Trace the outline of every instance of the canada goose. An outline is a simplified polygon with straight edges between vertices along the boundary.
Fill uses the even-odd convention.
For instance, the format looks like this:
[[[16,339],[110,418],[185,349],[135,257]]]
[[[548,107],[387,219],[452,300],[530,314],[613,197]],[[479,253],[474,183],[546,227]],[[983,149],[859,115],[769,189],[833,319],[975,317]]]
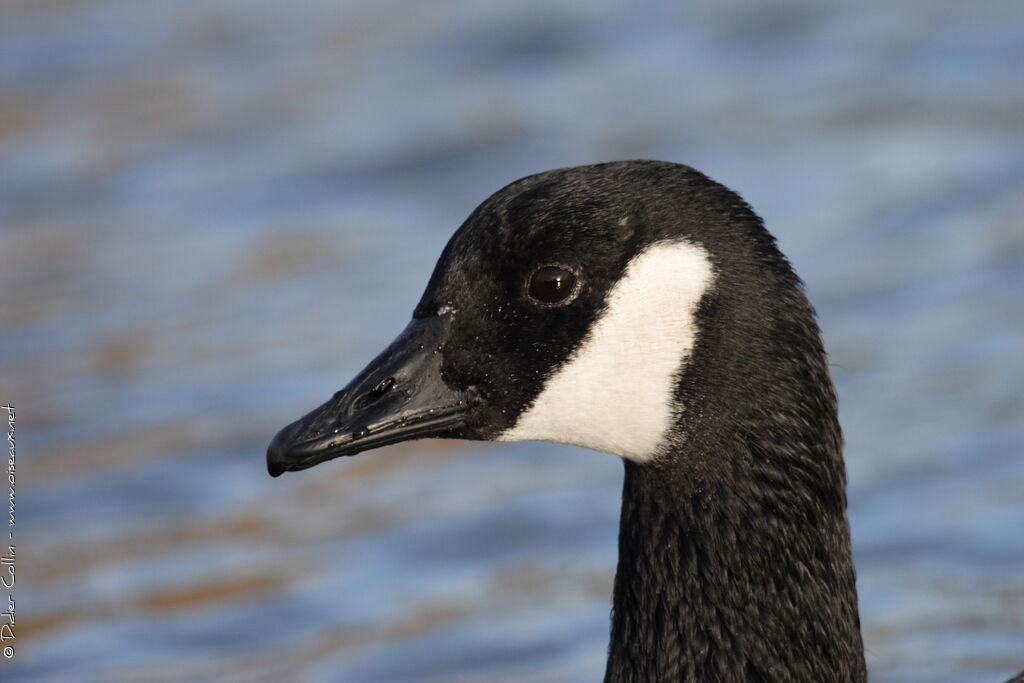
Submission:
[[[276,435],[266,452],[269,472],[274,476],[398,441],[430,437],[496,440],[546,440],[577,445],[622,456],[625,468],[607,681],[864,681],[866,676],[846,508],[845,473],[835,397],[816,320],[799,280],[758,217],[739,196],[687,166],[655,161],[627,161],[549,171],[513,182],[483,202],[448,242],[406,329],[341,392]]]

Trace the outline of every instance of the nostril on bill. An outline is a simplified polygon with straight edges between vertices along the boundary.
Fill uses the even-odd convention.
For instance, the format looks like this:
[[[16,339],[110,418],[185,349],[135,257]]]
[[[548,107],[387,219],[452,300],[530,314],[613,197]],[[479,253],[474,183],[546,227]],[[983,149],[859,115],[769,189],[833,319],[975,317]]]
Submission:
[[[356,398],[352,406],[355,411],[361,410],[371,405],[377,401],[390,391],[395,384],[395,378],[389,377],[380,382],[376,387]]]

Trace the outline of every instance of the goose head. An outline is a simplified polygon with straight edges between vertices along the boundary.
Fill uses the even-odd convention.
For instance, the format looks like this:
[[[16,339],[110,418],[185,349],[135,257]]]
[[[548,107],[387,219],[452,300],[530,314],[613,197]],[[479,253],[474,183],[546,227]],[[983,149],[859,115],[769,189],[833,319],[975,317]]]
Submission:
[[[770,298],[781,283],[766,280],[793,280],[757,219],[737,196],[687,167],[659,162],[622,162],[546,172],[509,184],[478,207],[448,242],[406,329],[347,386],[319,408],[279,432],[267,452],[270,474],[308,468],[324,460],[414,438],[441,437],[505,441],[542,440],[573,444],[644,463],[669,456],[673,446],[699,428],[700,413],[710,400],[708,381],[725,381],[729,362],[757,341],[715,338],[716,374],[699,381],[691,369],[703,326],[756,326],[764,312],[758,300]],[[736,292],[737,261],[754,270],[764,258],[783,270],[764,274],[744,292]]]

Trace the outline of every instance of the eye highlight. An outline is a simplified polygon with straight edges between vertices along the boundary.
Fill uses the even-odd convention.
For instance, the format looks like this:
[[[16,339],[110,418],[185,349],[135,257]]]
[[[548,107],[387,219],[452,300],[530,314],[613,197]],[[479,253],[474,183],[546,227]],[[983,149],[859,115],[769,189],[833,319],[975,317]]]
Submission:
[[[544,304],[555,305],[567,303],[572,299],[577,292],[578,279],[572,271],[562,266],[551,265],[540,268],[532,274],[528,283],[528,292],[531,298]]]

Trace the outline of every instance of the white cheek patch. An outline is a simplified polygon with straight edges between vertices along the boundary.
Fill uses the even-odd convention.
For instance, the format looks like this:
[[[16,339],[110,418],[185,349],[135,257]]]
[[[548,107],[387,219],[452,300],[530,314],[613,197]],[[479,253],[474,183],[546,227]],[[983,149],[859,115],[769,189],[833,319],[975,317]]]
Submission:
[[[713,281],[713,270],[706,250],[687,241],[657,242],[633,258],[609,293],[604,314],[595,322],[581,345],[549,379],[533,403],[498,440],[505,441],[542,440],[573,444],[643,462],[654,458],[675,418],[674,392],[676,376],[693,349],[697,337],[696,308]]]

